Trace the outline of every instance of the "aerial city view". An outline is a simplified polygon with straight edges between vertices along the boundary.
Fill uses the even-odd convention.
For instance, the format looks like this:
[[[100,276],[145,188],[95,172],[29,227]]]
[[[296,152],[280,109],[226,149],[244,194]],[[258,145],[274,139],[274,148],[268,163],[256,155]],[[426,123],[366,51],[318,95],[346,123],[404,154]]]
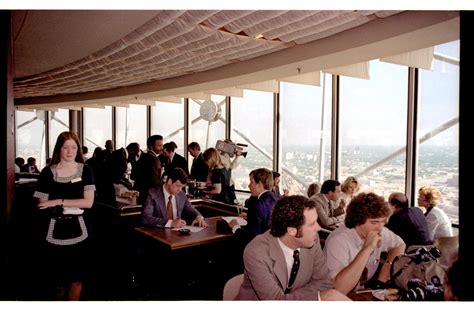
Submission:
[[[398,191],[403,192],[405,187],[405,166],[404,153],[399,156],[360,176],[356,175],[382,159],[401,147],[377,146],[346,146],[341,153],[342,163],[340,170],[343,176],[339,179],[342,183],[346,176],[353,175],[357,176],[361,185],[360,191],[372,191],[387,198],[391,192]],[[418,187],[429,184],[439,188],[443,195],[442,201],[439,206],[447,213],[454,223],[458,223],[458,206],[459,192],[458,181],[459,177],[458,170],[458,159],[459,151],[455,148],[443,146],[424,146],[420,146],[420,157],[418,167]],[[319,148],[315,149],[296,145],[287,147],[282,156],[283,165],[287,167],[290,171],[283,171],[280,189],[287,188],[291,194],[305,194],[307,186],[313,182],[319,182],[319,160],[318,156]],[[249,145],[247,158],[241,160],[239,167],[233,171],[233,178],[237,189],[248,190],[248,174],[253,168],[264,167],[271,168],[271,161]],[[324,168],[326,172],[324,176],[324,180],[329,178],[330,155],[327,151]]]

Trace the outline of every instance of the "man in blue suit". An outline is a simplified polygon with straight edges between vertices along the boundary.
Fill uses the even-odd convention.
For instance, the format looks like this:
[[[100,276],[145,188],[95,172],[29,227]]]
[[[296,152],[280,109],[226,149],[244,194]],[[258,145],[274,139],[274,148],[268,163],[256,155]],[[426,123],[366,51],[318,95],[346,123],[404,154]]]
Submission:
[[[247,213],[247,226],[240,228],[236,220],[230,220],[229,225],[233,231],[241,240],[244,244],[244,246],[256,236],[263,233],[270,228],[271,213],[275,204],[281,197],[273,192],[272,193],[273,183],[273,172],[264,168],[259,168],[250,172],[249,177],[249,188],[251,192],[251,197],[246,201]]]
[[[174,168],[169,171],[166,182],[162,185],[157,186],[150,189],[146,200],[143,206],[142,223],[148,226],[168,227],[177,228],[185,226],[187,221],[196,226],[204,227],[208,226],[203,217],[191,204],[188,200],[186,195],[182,190],[187,182],[187,174],[180,168]]]

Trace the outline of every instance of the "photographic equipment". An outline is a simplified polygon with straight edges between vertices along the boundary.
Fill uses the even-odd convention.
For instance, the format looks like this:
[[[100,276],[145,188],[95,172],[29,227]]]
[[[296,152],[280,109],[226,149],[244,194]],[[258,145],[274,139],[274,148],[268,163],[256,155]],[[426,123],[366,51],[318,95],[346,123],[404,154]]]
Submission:
[[[406,292],[406,300],[413,301],[443,301],[444,295],[444,290],[440,284],[439,277],[437,282],[430,283],[416,278],[417,279],[411,279],[408,283],[408,288]]]
[[[422,262],[427,262],[433,260],[437,260],[441,255],[441,251],[436,247],[431,247],[429,250],[425,247],[420,247],[413,252],[405,255],[411,258],[412,259],[418,264]]]
[[[246,144],[234,143],[232,141],[224,140],[218,140],[216,143],[216,149],[222,152],[229,154],[230,158],[234,156],[234,154],[239,155],[243,155],[241,156],[246,157],[247,153],[243,151],[244,147],[249,147]]]

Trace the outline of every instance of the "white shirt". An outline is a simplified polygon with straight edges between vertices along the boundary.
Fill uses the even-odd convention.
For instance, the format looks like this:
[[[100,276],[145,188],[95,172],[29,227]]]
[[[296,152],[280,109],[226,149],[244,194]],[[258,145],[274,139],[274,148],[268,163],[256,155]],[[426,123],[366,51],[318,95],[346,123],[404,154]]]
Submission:
[[[294,260],[294,256],[293,258],[294,252],[296,250],[291,249],[288,247],[283,243],[281,241],[278,237],[277,239],[280,246],[284,255],[287,267],[287,271],[288,275],[287,276],[289,281],[291,270],[293,266]],[[297,249],[298,251],[301,249]]]
[[[330,276],[333,280],[340,271],[347,267],[355,258],[363,246],[364,242],[357,233],[355,228],[348,229],[345,225],[342,225],[333,231],[326,240],[324,249],[327,265],[330,272]],[[381,233],[382,237],[382,245],[374,250],[370,256],[366,265],[368,272],[368,279],[370,279],[374,274],[379,264],[379,260],[381,252],[390,250],[404,243],[400,237],[384,226]],[[357,285],[355,289],[360,289],[361,285]]]
[[[287,271],[288,283],[290,278],[291,272],[292,266],[293,268],[294,259],[293,255],[295,250],[293,250],[288,247],[278,238],[277,238],[280,246],[284,255],[287,267]],[[321,299],[320,295],[320,291],[317,292],[318,301],[322,300]],[[299,247],[297,250],[301,252]]]
[[[433,207],[429,213],[426,216],[430,238],[432,241],[440,237],[453,237],[453,232],[450,220],[446,214],[443,210],[437,207]]]

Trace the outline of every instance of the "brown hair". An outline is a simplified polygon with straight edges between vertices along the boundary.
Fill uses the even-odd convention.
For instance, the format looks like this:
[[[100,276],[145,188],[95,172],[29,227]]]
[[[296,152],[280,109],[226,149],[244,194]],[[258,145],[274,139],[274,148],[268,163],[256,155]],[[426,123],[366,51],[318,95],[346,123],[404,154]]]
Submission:
[[[69,131],[65,131],[58,135],[56,143],[53,151],[53,155],[51,161],[49,165],[53,165],[58,164],[61,160],[60,152],[62,147],[67,140],[73,139],[75,142],[77,146],[77,153],[75,159],[76,162],[80,163],[84,163],[80,142],[78,136],[73,132]]]
[[[264,168],[260,168],[258,169],[252,170],[249,174],[254,180],[257,184],[261,182],[262,182],[264,189],[269,190],[273,188],[274,184],[274,180],[273,176],[272,171],[269,170]]]
[[[321,188],[319,184],[317,183],[311,183],[308,188],[307,191],[308,198],[309,198],[316,194],[320,192]]]
[[[314,210],[316,206],[315,202],[303,196],[295,195],[284,197],[277,201],[272,212],[271,221],[271,234],[275,237],[282,237],[287,231],[287,227],[292,227],[297,228],[299,233],[301,228],[305,221],[304,210]]]
[[[372,218],[379,218],[384,217],[388,218],[391,214],[391,210],[388,204],[383,197],[379,196],[374,193],[370,192],[371,193],[361,193],[357,195],[352,199],[347,208],[347,212],[345,220],[345,224],[347,228],[353,228],[357,226],[365,223],[367,219]]]

